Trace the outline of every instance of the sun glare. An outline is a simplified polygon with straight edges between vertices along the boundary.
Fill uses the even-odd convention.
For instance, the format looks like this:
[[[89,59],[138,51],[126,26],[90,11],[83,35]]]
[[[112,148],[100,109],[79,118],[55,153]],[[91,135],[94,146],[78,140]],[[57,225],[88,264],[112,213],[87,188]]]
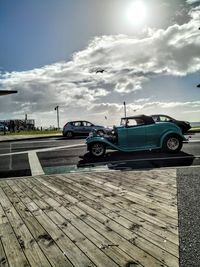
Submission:
[[[146,18],[147,12],[146,13],[146,8],[143,2],[139,0],[135,0],[129,7],[127,10],[127,18],[130,23],[134,25],[139,25],[144,23]]]

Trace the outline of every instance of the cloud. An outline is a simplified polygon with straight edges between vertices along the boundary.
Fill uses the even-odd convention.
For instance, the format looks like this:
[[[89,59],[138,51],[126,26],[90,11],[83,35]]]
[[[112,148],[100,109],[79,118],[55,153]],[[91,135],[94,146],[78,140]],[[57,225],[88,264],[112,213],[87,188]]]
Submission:
[[[126,105],[127,115],[129,116],[133,116],[139,114],[159,114],[157,113],[163,114],[167,114],[173,116],[176,114],[178,114],[174,116],[178,119],[179,118],[185,120],[184,114],[188,113],[189,114],[196,113],[196,120],[200,119],[199,118],[199,115],[200,101],[177,102],[161,102],[157,101],[151,102],[146,102],[145,100],[138,103],[136,100],[135,103]],[[103,118],[103,116],[108,116],[108,118],[116,123],[118,123],[119,119],[124,116],[124,108],[123,104],[113,103],[102,103],[98,104],[95,104],[88,108],[88,112],[98,115]]]
[[[112,91],[119,95],[128,94],[135,91],[141,90],[149,80],[162,75],[181,76],[196,72],[200,70],[200,59],[199,55],[200,47],[200,35],[198,30],[200,18],[200,7],[195,7],[189,13],[191,18],[189,22],[181,25],[174,24],[166,29],[160,29],[158,30],[150,29],[137,36],[118,35],[110,36],[100,36],[93,39],[86,49],[74,54],[72,60],[68,62],[61,62],[36,69],[20,72],[0,73],[0,88],[19,90],[18,94],[8,98],[6,103],[0,98],[0,112],[12,112],[18,114],[41,112],[47,112],[52,110],[54,106],[59,104],[65,112],[77,107],[81,107],[92,110],[91,107],[95,107],[98,113],[102,108],[102,112],[107,109],[111,112],[113,110],[119,111],[119,106],[113,106],[113,104],[97,105],[106,96],[111,98]],[[131,108],[136,109],[142,109],[139,101]],[[99,69],[103,69],[104,73],[95,73]],[[150,108],[150,103],[146,103],[145,108]],[[179,105],[177,102],[173,105]]]
[[[193,4],[200,3],[200,0],[187,0],[186,2],[189,4]]]

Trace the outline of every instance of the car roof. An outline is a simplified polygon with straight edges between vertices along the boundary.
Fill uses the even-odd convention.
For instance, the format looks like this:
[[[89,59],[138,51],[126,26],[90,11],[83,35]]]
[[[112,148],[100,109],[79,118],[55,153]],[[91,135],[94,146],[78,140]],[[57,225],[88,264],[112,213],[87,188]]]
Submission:
[[[126,117],[122,117],[121,119],[139,119],[139,118],[144,120],[147,124],[150,124],[153,123],[151,124],[155,123],[152,117],[150,116],[146,116],[148,115],[140,114],[142,115],[138,115]]]
[[[75,121],[70,121],[67,123],[78,122],[87,122],[92,123],[86,120],[73,120]]]
[[[170,117],[171,119],[171,116],[164,114],[154,114],[150,116],[153,116],[151,117],[156,116],[161,116]]]

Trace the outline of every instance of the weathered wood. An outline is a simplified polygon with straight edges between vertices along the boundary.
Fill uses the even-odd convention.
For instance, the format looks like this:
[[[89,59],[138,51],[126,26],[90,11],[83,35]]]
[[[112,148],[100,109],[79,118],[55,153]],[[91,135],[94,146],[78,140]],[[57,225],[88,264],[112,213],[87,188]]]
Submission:
[[[91,254],[90,257],[92,257],[94,262],[98,263],[99,266],[115,266],[115,263],[105,256],[106,255],[96,248],[93,244],[94,243],[96,244],[98,240],[96,235],[96,239],[92,241],[93,243],[88,240],[85,240],[85,226],[87,229],[87,225],[81,225],[81,229],[84,233],[84,235],[82,235],[80,231],[79,233],[76,228],[71,226],[73,234],[74,235],[78,236],[78,241],[81,237],[82,242],[80,243],[76,242],[77,239],[74,239],[76,244],[78,244],[83,251],[87,254]],[[57,238],[57,242],[60,246],[66,244],[66,240],[62,242],[62,244],[60,244],[62,240],[59,240],[58,233],[59,231],[58,226],[56,230],[54,225],[54,228],[51,220],[51,222],[45,214],[41,212],[36,212],[35,216],[38,220],[44,227],[47,231],[51,232],[51,236],[55,234],[54,238]],[[79,249],[79,252],[75,255],[71,255],[70,259],[75,262],[75,266],[82,266],[84,262],[84,255]],[[49,197],[47,197],[46,199],[44,195],[43,198],[47,203],[52,205],[53,208],[56,208],[56,210],[59,210],[60,204],[56,203],[56,201],[55,201]],[[75,246],[72,241],[68,240],[69,245],[71,241],[71,246],[69,249],[73,250]],[[89,234],[89,239],[91,238],[93,229],[89,229],[90,235]],[[67,233],[68,235],[69,233],[70,226],[68,222]],[[48,209],[46,210],[42,210],[48,214],[49,210]],[[66,250],[66,254],[69,254],[70,251]],[[87,266],[87,264],[91,265],[93,264],[88,262],[88,263],[84,265]],[[107,251],[106,254],[110,254],[111,253]],[[121,263],[123,259],[121,256]],[[52,216],[50,216],[50,217],[52,221]],[[98,236],[98,238],[103,238],[99,236]],[[113,249],[109,250],[112,252]],[[62,239],[64,239],[63,236]],[[105,243],[105,238],[104,241]],[[84,240],[84,245],[83,243]],[[76,264],[79,263],[78,265]],[[66,235],[65,238],[66,239]]]
[[[31,267],[42,266],[70,267],[93,266],[123,266],[152,267],[159,266],[178,267],[178,248],[176,182],[176,170],[171,170],[162,171],[124,172],[114,172],[71,174],[20,178],[16,179],[4,179],[0,181],[0,229],[5,226],[11,229],[13,234],[10,240],[15,237],[19,249],[27,262]],[[5,239],[1,239],[0,244],[0,252],[8,258],[7,267],[13,260],[7,254]],[[35,244],[33,253],[30,248],[30,242]],[[48,264],[41,264],[43,256]],[[37,255],[38,251],[40,256],[38,260]]]
[[[96,179],[92,176],[86,174],[84,177],[85,180],[90,180],[90,182],[95,183],[96,183],[97,188],[101,188],[114,193],[126,200],[139,203],[140,203],[141,206],[149,207],[148,208],[153,210],[154,209],[158,210],[158,212],[162,214],[162,213],[170,217],[177,219],[177,210],[176,206],[172,207],[165,204],[154,199],[153,195],[150,195],[150,197],[141,196],[140,194],[133,192],[127,192],[127,190],[122,187],[118,186],[111,185],[111,184],[101,180],[97,179]],[[74,175],[70,176],[73,177],[73,176]]]
[[[118,192],[118,196],[119,195],[131,198],[131,196],[136,198],[137,199],[142,203],[145,203],[145,205],[148,203],[155,205],[166,210],[175,215],[177,214],[176,207],[176,203],[173,204],[175,205],[171,205],[174,203],[169,202],[169,204],[167,206],[165,203],[166,200],[164,200],[155,196],[153,193],[152,195],[150,191],[149,194],[144,194],[143,192],[139,192],[136,190],[127,190],[123,187],[121,186],[117,186],[111,183],[106,181],[103,179],[94,179],[96,178],[92,175],[85,175],[85,178],[96,182],[99,183],[100,186],[104,186],[111,189],[114,191]]]
[[[164,228],[156,226],[151,225],[150,223],[143,220],[142,220],[136,216],[131,215],[126,211],[122,210],[121,211],[123,213],[123,217],[119,217],[120,211],[118,207],[117,214],[116,213],[115,208],[107,203],[101,198],[101,203],[103,203],[104,207],[101,204],[101,212],[104,212],[108,217],[108,215],[124,225],[128,228],[133,224],[141,225],[146,229],[152,232],[154,232],[173,242],[175,242],[176,245],[178,241],[177,237],[177,233],[174,234],[169,232],[165,225]],[[51,186],[52,188],[52,184],[56,184],[58,188],[66,188],[67,192],[71,194],[71,193],[74,189],[70,188],[71,191],[68,190],[68,187],[65,187],[65,183],[61,183],[60,185],[58,180],[56,181],[51,180],[48,182],[51,182]],[[95,206],[95,203],[96,199],[94,197],[93,201],[84,198],[84,203]],[[81,189],[80,193],[76,192],[73,194],[76,198],[77,195],[82,196],[84,191],[82,190]],[[128,216],[129,220],[124,219],[124,213]],[[67,196],[64,196],[69,200],[68,194]],[[45,180],[48,180],[48,177],[45,177]],[[98,204],[96,201],[96,205]],[[166,234],[167,232],[167,236],[166,238]],[[130,220],[130,215],[131,217],[131,219]],[[73,187],[74,188],[74,184]]]
[[[24,254],[15,234],[12,228],[6,215],[7,214],[11,211],[7,208],[5,212],[1,206],[0,207],[0,216],[1,220],[0,229],[0,239],[1,245],[4,247],[0,250],[4,253],[1,256],[1,260],[0,265],[1,263],[3,267],[5,262],[5,266],[9,264],[11,266],[21,267],[25,267],[30,266]],[[4,196],[4,192],[0,187],[0,204],[8,202],[6,201],[8,200],[3,200]]]
[[[57,246],[56,244],[45,230],[38,222],[35,218],[28,210],[27,208],[16,195],[14,195],[12,190],[8,188],[4,188],[4,191],[5,189],[9,200],[13,203],[14,207],[19,214],[27,228],[28,228],[32,236],[33,236],[32,241],[30,239],[31,245],[33,241],[33,245],[34,243],[33,238],[41,249],[43,253],[44,254],[45,254],[52,266],[59,267],[67,266],[72,267],[72,265],[66,257],[62,252]]]
[[[121,253],[119,257],[119,255],[118,248],[114,248],[112,247],[108,250],[107,251],[102,253],[102,251],[97,249],[98,248],[98,244],[102,244],[107,245],[108,241],[97,233],[92,228],[88,228],[88,226],[81,221],[79,222],[80,226],[79,228],[73,226],[68,222],[73,218],[69,217],[70,215],[73,217],[74,221],[76,221],[76,217],[71,213],[68,210],[68,217],[64,219],[66,220],[67,218],[68,225],[66,234],[70,235],[69,234],[69,229],[71,229],[71,233],[70,238],[85,252],[83,253],[89,254],[93,261],[100,266],[115,266],[115,263],[105,256],[105,254],[106,254],[111,257],[115,260],[115,255],[118,255],[118,259],[120,259],[120,264],[123,262],[122,266],[126,263],[128,262],[126,257],[126,260],[124,260],[124,256],[122,252]],[[47,197],[43,196],[43,199],[54,208],[58,211],[61,209],[60,204],[55,201],[49,197]],[[45,221],[44,214],[42,219],[41,216],[41,212],[39,215],[35,213],[35,217],[39,220],[42,225]],[[49,214],[50,210],[44,211],[46,210],[43,211]],[[54,213],[54,218],[56,213],[58,218],[59,214],[55,212]],[[49,218],[53,219],[52,213]],[[48,229],[46,224],[45,226],[44,224],[45,229]],[[78,242],[80,238],[83,242]],[[84,234],[83,236],[81,232],[78,231],[82,231]],[[97,245],[95,247],[93,243]],[[85,238],[86,235],[88,239]],[[47,216],[46,219],[47,221]]]
[[[174,258],[174,262],[175,263],[177,263],[178,262],[178,258],[175,257],[173,258],[173,256],[169,254],[168,255],[166,258],[166,259],[172,263],[173,261]],[[153,246],[155,245],[151,245],[151,244],[149,245],[155,248],[152,249],[151,253],[154,253],[156,249],[159,250],[159,248],[155,247]],[[144,249],[145,240],[144,239],[141,243],[140,241],[140,245],[142,245]],[[70,209],[73,213],[73,211],[75,208],[75,206],[70,207],[67,209]],[[167,253],[164,252],[164,251],[161,253],[159,254],[166,255]],[[130,231],[127,235],[128,239],[130,236]],[[95,215],[96,219],[98,217],[96,213]],[[48,186],[48,183],[46,183],[46,186]],[[51,183],[51,188],[53,189],[52,185]],[[117,229],[117,232],[119,232],[118,230],[120,229]],[[173,265],[171,266],[175,266],[177,265]],[[108,214],[105,215],[109,216]],[[122,236],[124,233],[123,231]],[[58,191],[57,188],[56,191]],[[103,216],[101,215],[100,215],[101,217]],[[137,239],[140,240],[140,239],[141,238]],[[103,219],[106,220],[108,219]],[[163,261],[165,260],[164,258]],[[61,191],[60,192],[61,194]],[[146,248],[147,250],[147,247]]]
[[[0,191],[0,197],[1,199],[5,199],[3,208],[7,211],[7,216],[12,227],[14,231],[18,241],[31,266],[39,267],[40,266],[45,266],[50,267],[50,265],[46,258],[39,247],[31,234],[19,215],[8,199],[4,192]]]
[[[8,261],[1,241],[1,237],[0,239],[0,267],[9,267]]]
[[[97,186],[95,191],[94,183],[93,181],[87,182],[80,180],[78,175],[74,178],[73,175],[69,178],[71,179],[65,177],[59,176],[58,178],[64,181],[65,184],[66,182],[71,189],[75,184],[75,186],[83,189],[87,191],[91,194],[97,197],[102,198],[102,197],[107,201],[118,206],[117,204],[119,203],[123,204],[127,202],[129,205],[127,206],[130,206],[130,200],[128,203],[127,200],[120,197],[118,195],[115,191],[106,191],[105,189],[101,189],[105,187],[103,185],[101,188]],[[165,215],[163,220],[158,218],[152,210],[149,210],[149,215],[148,217],[148,212],[145,212],[145,213],[141,210],[143,206],[140,206],[140,209],[138,206],[138,209],[134,210],[134,214],[136,212],[138,215],[145,216],[145,219],[149,218],[149,221],[153,219],[154,223],[157,221],[161,224],[166,224],[167,222],[169,226],[171,223],[174,229],[174,226],[177,226],[177,220],[172,220],[172,218],[168,218]],[[157,211],[156,215],[161,213],[159,213]],[[69,184],[71,184],[71,187],[70,186]],[[130,209],[130,207],[127,208]]]

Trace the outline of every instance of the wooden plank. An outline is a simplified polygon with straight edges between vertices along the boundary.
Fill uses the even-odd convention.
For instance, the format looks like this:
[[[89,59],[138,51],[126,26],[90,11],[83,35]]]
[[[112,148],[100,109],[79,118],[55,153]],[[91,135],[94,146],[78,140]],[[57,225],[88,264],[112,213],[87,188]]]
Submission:
[[[126,199],[126,198],[122,196],[118,196],[117,191],[111,189],[106,187],[107,186],[101,185],[101,186],[95,183],[94,179],[90,179],[88,183],[87,179],[87,175],[84,175],[84,181],[80,180],[77,174],[76,177],[72,175],[66,177],[66,174],[64,177],[64,181],[68,180],[67,181],[67,183],[69,183],[73,184],[73,181],[70,181],[69,178],[73,180],[75,179],[77,181],[87,186],[91,184],[96,185],[98,190],[93,189],[92,192],[94,195],[96,192],[96,197],[101,197],[101,193],[100,195],[99,192],[103,192],[104,196],[105,196],[107,201],[114,204],[122,204],[126,206],[130,212],[133,210],[133,212],[140,211],[147,214],[155,216],[156,214],[157,219],[171,224],[172,225],[177,226],[177,218],[172,218],[171,213],[165,211],[165,210],[158,207],[155,208],[152,204],[145,205],[145,207],[136,197],[133,202],[133,200]],[[61,179],[62,176],[57,177]],[[108,195],[110,192],[110,196]]]
[[[104,255],[112,256],[115,260],[115,254],[119,255],[118,254],[116,250],[118,250],[118,248],[111,248],[105,252],[103,252],[99,249],[98,248],[97,243],[101,242],[101,244],[107,244],[108,241],[104,238],[96,233],[92,228],[88,229],[88,227],[86,224],[82,223],[80,228],[79,226],[79,231],[74,227],[68,223],[67,231],[66,234],[69,235],[69,229],[71,229],[71,233],[70,237],[84,252],[87,255],[99,266],[117,266],[114,261]],[[44,193],[43,199],[53,206],[56,210],[60,211],[60,204],[56,204],[54,200],[53,200],[49,197],[46,198]],[[48,217],[44,217],[46,216],[40,212],[41,213],[35,213],[35,216],[40,222],[42,224],[48,220]],[[120,259],[120,263],[127,263],[127,261],[122,261],[124,260],[123,253],[121,253],[119,258],[119,256],[118,255],[118,259]],[[46,230],[47,228],[47,224],[43,225],[44,226]],[[48,210],[46,211],[47,215],[50,211]],[[83,231],[84,235],[80,232]],[[88,240],[92,239],[92,242]],[[70,220],[68,216],[68,221]],[[51,235],[52,233],[52,228],[51,230]],[[86,235],[88,239],[85,238]],[[80,257],[78,258],[82,261]],[[52,220],[52,214],[50,217],[51,217]],[[81,242],[78,241],[81,240]],[[75,215],[74,218],[75,220]]]
[[[146,204],[146,202],[149,203],[156,205],[155,204],[164,209],[171,212],[172,213],[177,214],[176,209],[176,204],[174,209],[173,201],[172,204],[170,201],[168,205],[165,205],[164,200],[153,195],[149,194],[150,195],[139,192],[138,194],[137,190],[135,190],[131,191],[127,190],[121,186],[116,186],[109,182],[107,182],[103,179],[96,179],[92,173],[90,177],[90,175],[85,175],[85,178],[88,179],[95,181],[98,183],[100,184],[98,185],[104,186],[113,190],[114,191],[115,189],[117,193],[122,196],[126,196],[130,197],[131,196],[135,197]]]
[[[122,187],[127,188],[132,191],[136,190],[139,191],[146,193],[150,192],[154,195],[164,200],[172,200],[172,191],[173,189],[175,193],[176,192],[176,188],[172,188],[171,184],[168,191],[167,192],[165,186],[163,189],[162,183],[157,182],[156,186],[152,186],[152,180],[148,180],[144,177],[142,181],[140,177],[136,179],[130,179],[132,178],[131,176],[126,180],[123,174],[120,177],[117,175],[114,176],[112,172],[112,174],[107,176],[99,175],[99,173],[94,173],[93,176],[98,178],[111,183],[119,187],[120,186],[124,186]],[[177,180],[175,179],[174,179],[175,181]]]
[[[116,262],[120,257],[117,254],[117,258],[113,253],[114,248],[111,243],[110,247],[109,244],[105,243],[105,239],[104,239],[96,232],[91,228],[87,228],[89,227],[87,225],[83,223],[82,219],[78,218],[74,215],[69,210],[62,206],[60,207],[59,208],[57,204],[56,208],[59,213],[66,219],[72,223],[75,227],[81,231],[83,231],[85,236],[89,239],[91,239],[93,243],[98,244],[99,247],[104,246],[109,248],[104,251],[105,254],[109,253],[113,258]],[[123,241],[129,244],[129,249],[126,251],[134,251],[134,256],[135,256],[142,261],[148,262],[148,266],[161,266],[161,262],[160,262],[151,256],[146,253],[145,253],[137,247],[132,245],[125,240]],[[51,189],[53,189],[53,187],[51,184]],[[117,247],[114,249],[116,250],[119,248]],[[123,237],[118,238],[121,240],[122,238]],[[54,190],[58,191],[57,189]],[[48,212],[51,213],[51,211]],[[52,213],[51,216],[52,218]],[[69,232],[69,227],[68,230]]]
[[[48,259],[52,266],[59,267],[67,266],[72,267],[72,265],[66,257],[57,246],[55,242],[54,243],[51,237],[32,215],[27,209],[27,208],[14,193],[9,187],[3,187],[6,192],[8,199],[13,203],[14,207],[19,214],[26,226],[29,230],[32,236],[33,236],[32,241],[30,240],[31,244],[33,242],[33,238],[41,249],[43,253]]]
[[[47,213],[50,218],[59,225],[62,229],[73,241],[77,245],[83,250],[86,255],[88,255],[97,266],[116,266],[115,262],[121,266],[125,266],[125,264],[131,259],[121,251],[120,252],[118,247],[111,247],[105,252],[101,250],[101,246],[109,246],[109,243],[107,239],[101,236],[91,228],[90,228],[78,218],[77,219],[74,215],[72,219],[70,212],[67,213],[67,216],[62,217],[59,213],[62,208],[61,206],[57,211],[48,211]],[[82,262],[81,256],[79,261]],[[109,255],[110,259],[107,257]]]
[[[5,253],[1,239],[1,235],[0,237],[0,266],[3,267],[9,267],[8,260]],[[2,224],[6,224],[7,223],[8,225],[8,219],[1,206],[0,204],[0,229]]]
[[[26,258],[16,237],[16,236],[10,224],[9,223],[5,223],[0,225],[0,231],[1,241],[10,266],[21,267],[26,267],[30,266],[29,263]]]
[[[84,253],[76,246],[74,242],[69,239],[63,232],[62,229],[65,226],[64,223],[60,229],[52,220],[52,218],[50,219],[45,213],[50,210],[49,209],[49,208],[41,210],[38,206],[37,208],[33,214],[34,214],[37,219],[40,223],[56,242],[65,255],[69,258],[73,265],[78,267],[81,266],[94,266],[94,265]],[[30,189],[21,182],[16,184],[22,189],[22,192],[26,187],[26,193],[29,195],[33,196],[32,200],[34,200],[33,191],[32,193]],[[36,192],[39,192],[35,187],[31,189],[36,189]],[[21,194],[21,199],[23,202],[23,197]],[[29,207],[28,203],[26,207]],[[44,205],[45,204],[40,205],[43,207]]]
[[[68,210],[63,207],[61,207],[56,209],[60,212],[62,208],[62,213],[64,208],[65,213],[66,212],[68,213],[64,215],[65,219],[67,215],[68,216],[67,219],[71,221],[72,221],[73,218],[73,224],[76,223],[76,228],[78,227],[77,224],[75,217],[70,214],[70,218],[69,215],[69,210]],[[94,231],[92,236],[91,234],[91,230],[88,230],[88,234],[89,238],[93,237],[93,239],[95,235],[95,239],[92,241],[96,243],[97,242],[96,237],[97,234],[94,234]],[[85,225],[84,228],[83,227],[83,225],[79,226],[80,229],[84,229],[83,231],[85,235],[86,234]],[[118,260],[120,259],[122,262],[122,251],[120,254],[120,258],[118,255]],[[50,217],[53,218],[52,212],[53,213],[55,212],[53,211],[49,211],[50,215],[51,213]],[[129,244],[129,254],[130,252],[130,248],[132,248],[133,249],[130,244],[131,243],[127,243]],[[138,248],[135,248],[134,250],[138,251]],[[153,266],[157,266],[155,265],[156,263],[154,262]],[[69,227],[67,228],[68,230],[68,234],[69,232]],[[116,254],[114,258],[115,260],[116,258]],[[146,255],[145,253],[145,257],[146,259]],[[106,247],[105,243],[104,246]],[[51,188],[53,188],[52,185]],[[80,223],[81,222],[77,223],[80,224]],[[119,238],[122,239],[122,237]],[[121,263],[120,266],[122,266]],[[45,191],[45,188],[44,189]],[[144,255],[144,252],[143,253]],[[155,262],[155,259],[154,260]]]
[[[8,261],[5,253],[1,239],[0,237],[0,267],[9,267]]]
[[[1,247],[0,251],[2,251],[2,254],[0,254],[1,259],[0,264],[0,266],[7,266],[26,267],[30,266],[24,254],[20,245],[12,228],[10,224],[6,215],[10,213],[9,209],[7,209],[5,213],[3,209],[0,205],[0,216],[1,220],[0,227],[0,239]],[[0,203],[4,202],[1,198],[5,196],[2,194],[2,190],[0,187]]]
[[[130,195],[123,187],[119,187],[115,186],[109,184],[111,183],[107,183],[104,181],[98,180],[93,177],[91,177],[88,175],[84,175],[84,179],[90,180],[93,184],[95,182],[97,186],[97,187],[102,188],[113,193],[118,195],[129,201],[140,203],[141,205],[150,208],[148,209],[158,210],[160,214],[161,213],[165,214],[170,217],[178,219],[177,218],[177,212],[176,207],[170,207],[162,203],[162,204],[151,197],[150,198],[144,197],[143,197],[139,194],[131,192],[130,191]],[[72,176],[69,177],[73,177],[73,174]]]
[[[44,266],[50,267],[51,265],[50,264],[44,255],[33,237],[28,229],[15,209],[10,202],[5,194],[3,194],[3,198],[7,199],[6,200],[6,206],[4,202],[4,209],[10,211],[6,214],[14,231],[17,237],[18,241],[22,248],[31,266],[35,267]],[[0,196],[2,199],[2,192],[0,192]],[[6,187],[4,187],[5,191]]]
[[[51,183],[51,188],[53,188],[52,184]],[[73,211],[73,208],[75,207],[73,207],[71,211]],[[70,207],[69,209],[71,209]],[[47,187],[47,184],[46,185]],[[56,189],[56,191],[57,191],[57,190]]]
[[[118,209],[116,214],[115,208],[107,203],[101,198],[101,204],[103,203],[103,206],[101,205],[101,211],[110,216],[114,219],[119,221],[119,223],[124,223],[122,224],[126,226],[124,227],[130,228],[132,224],[140,225],[144,228],[161,236],[170,241],[176,243],[174,244],[178,244],[178,242],[177,233],[173,233],[173,231],[169,231],[167,227],[166,226],[163,228],[155,225],[155,226],[150,223],[145,221],[146,220],[142,220],[136,216],[132,216],[126,211]],[[65,185],[64,180],[60,185],[58,180],[56,181],[52,179],[48,182],[51,182],[51,186],[52,188],[52,184],[56,184],[58,188],[66,188],[67,192],[69,192],[68,187],[65,187]],[[84,202],[88,205],[93,205],[94,207],[95,202],[93,202],[98,200],[94,198],[93,197],[93,201],[88,200],[84,200]],[[76,195],[82,196],[83,194],[83,190],[77,193],[76,191]],[[129,217],[129,221],[124,218],[124,214],[128,215]],[[124,213],[123,214],[123,217],[119,217],[120,212]],[[72,190],[72,186],[70,189],[70,194],[74,188],[74,184]],[[45,181],[51,178],[45,177]],[[69,195],[65,196],[69,201],[68,196]],[[98,205],[97,201],[95,205]],[[174,229],[170,229],[170,225],[169,227],[170,230]],[[111,212],[109,210],[110,208]],[[130,217],[130,215],[131,216],[131,220]]]
[[[91,194],[99,198],[103,198],[107,201],[119,207],[121,206],[116,204],[119,204],[117,203],[124,204],[124,200],[120,197],[118,197],[118,194],[106,190],[98,187],[97,186],[95,191],[94,183],[91,180],[90,183],[84,183],[86,182],[81,179],[80,180],[78,174],[75,179],[72,175],[70,179],[65,177],[64,178],[60,177],[58,178],[63,180],[68,186],[68,188],[74,188],[74,186],[81,188],[87,192],[89,187],[90,189],[90,194]],[[128,206],[129,212],[132,212],[133,214],[138,216],[144,219],[152,221],[152,219],[154,223],[158,222],[161,227],[165,227],[167,223],[168,226],[172,225],[172,229],[177,229],[177,220],[171,220],[173,219],[166,217],[168,216],[164,216],[164,219],[160,219],[158,215],[160,213],[150,210],[147,211],[147,208],[144,214],[143,209],[143,207],[141,211],[141,207],[137,209],[130,210],[130,201],[128,202]],[[70,184],[72,185],[70,187],[69,183]]]
[[[119,239],[123,239],[121,238],[124,237],[131,243],[135,245],[162,262],[163,263],[169,266],[178,266],[178,258],[173,256],[173,255],[155,245],[148,240],[144,238],[141,238],[131,230],[125,231],[121,227],[117,226],[119,227],[115,230],[119,235]],[[71,210],[74,214],[78,215],[84,219],[82,220],[88,222],[88,217],[93,222],[88,224],[92,226],[92,227],[103,234],[105,233],[106,227],[104,224],[100,224],[97,220],[92,217],[88,216],[88,213],[84,212],[80,208],[75,206],[73,206],[69,207],[70,212]],[[113,236],[112,233],[110,233],[110,237],[114,242],[113,238],[116,238],[116,235]],[[113,232],[114,228],[109,228],[108,232],[112,232]],[[108,237],[108,233],[106,232],[107,237]],[[124,247],[124,243],[120,243],[123,245]],[[132,236],[132,238],[129,237]]]

